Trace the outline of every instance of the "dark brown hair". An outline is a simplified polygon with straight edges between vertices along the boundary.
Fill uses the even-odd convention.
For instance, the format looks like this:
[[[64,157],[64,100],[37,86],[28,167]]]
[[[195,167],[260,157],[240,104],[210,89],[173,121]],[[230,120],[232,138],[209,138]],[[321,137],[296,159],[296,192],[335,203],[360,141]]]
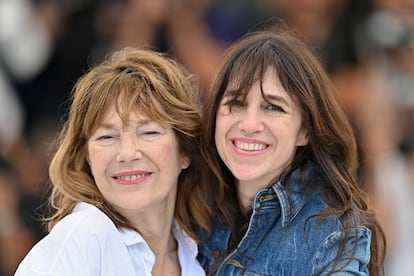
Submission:
[[[289,179],[293,171],[299,168],[304,169],[311,162],[315,164],[322,177],[321,193],[327,200],[329,207],[319,216],[321,219],[334,216],[340,219],[347,230],[336,259],[337,262],[352,231],[356,231],[359,221],[372,230],[371,253],[369,268],[371,275],[380,275],[385,255],[385,236],[372,210],[368,206],[365,194],[357,185],[357,173],[358,161],[356,141],[351,125],[333,95],[330,80],[318,60],[307,45],[298,38],[286,31],[280,32],[269,30],[249,33],[231,46],[227,51],[220,70],[217,75],[205,103],[202,125],[202,151],[217,178],[216,184],[212,184],[217,214],[217,218],[232,228],[233,233],[240,233],[240,213],[237,203],[234,177],[221,160],[216,149],[215,142],[216,114],[223,96],[229,83],[237,85],[235,99],[245,99],[250,87],[258,80],[262,82],[267,69],[274,68],[284,88],[290,96],[300,107],[302,115],[302,124],[308,136],[308,145],[298,148],[292,164],[282,173],[282,178]]]

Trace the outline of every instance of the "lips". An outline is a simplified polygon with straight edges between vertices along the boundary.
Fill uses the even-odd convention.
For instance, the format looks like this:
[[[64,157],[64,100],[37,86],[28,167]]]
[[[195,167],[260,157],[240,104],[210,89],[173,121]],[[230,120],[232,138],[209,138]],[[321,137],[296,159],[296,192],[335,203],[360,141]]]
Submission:
[[[127,172],[124,172],[113,175],[112,177],[118,184],[125,185],[135,185],[144,181],[153,173],[146,171],[131,171]]]

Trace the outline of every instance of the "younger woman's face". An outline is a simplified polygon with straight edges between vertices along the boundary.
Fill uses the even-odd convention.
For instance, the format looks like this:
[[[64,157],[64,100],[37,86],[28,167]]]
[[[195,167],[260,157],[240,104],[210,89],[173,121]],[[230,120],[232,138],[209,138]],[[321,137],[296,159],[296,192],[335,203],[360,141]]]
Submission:
[[[216,120],[215,140],[218,152],[223,161],[236,178],[241,187],[248,185],[250,189],[254,188],[258,190],[267,186],[272,179],[277,178],[292,163],[297,147],[306,145],[308,141],[306,133],[302,128],[302,121],[300,109],[284,89],[274,69],[267,69],[263,81],[263,91],[270,103],[266,102],[261,93],[260,86],[260,81],[255,82],[249,91],[245,103],[240,100],[232,98],[232,87],[231,82],[225,93],[219,107]],[[232,104],[231,112],[227,104]]]

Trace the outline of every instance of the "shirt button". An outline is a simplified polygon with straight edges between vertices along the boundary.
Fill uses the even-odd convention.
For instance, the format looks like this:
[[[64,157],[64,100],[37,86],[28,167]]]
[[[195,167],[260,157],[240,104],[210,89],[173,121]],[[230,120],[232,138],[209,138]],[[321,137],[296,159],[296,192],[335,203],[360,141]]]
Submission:
[[[146,252],[144,255],[144,258],[147,260],[151,259],[151,253],[150,252]]]

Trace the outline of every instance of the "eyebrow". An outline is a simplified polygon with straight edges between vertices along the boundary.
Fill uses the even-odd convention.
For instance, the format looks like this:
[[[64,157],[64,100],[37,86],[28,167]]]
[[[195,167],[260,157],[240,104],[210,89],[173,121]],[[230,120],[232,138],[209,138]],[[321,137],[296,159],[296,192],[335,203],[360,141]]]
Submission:
[[[290,105],[288,101],[283,97],[278,95],[270,94],[265,94],[264,97],[265,95],[265,100],[273,101],[278,102],[280,102],[285,105],[289,107]]]
[[[110,129],[114,127],[114,124],[108,123],[101,123],[103,122],[99,123],[96,125],[96,129],[99,128],[101,128]]]
[[[157,123],[157,122],[147,119],[143,119],[145,120],[141,120],[137,121],[137,124],[139,127],[148,125],[152,123]],[[115,127],[116,126],[112,123],[101,123],[96,126],[100,128],[111,129]],[[130,124],[130,121],[129,122]]]
[[[264,99],[268,101],[279,102],[289,107],[290,107],[290,103],[289,102],[285,97],[277,95],[271,94],[264,94]],[[228,91],[227,89],[223,95],[223,99],[225,97],[235,97],[236,94],[237,96],[238,91],[234,89],[229,89]]]

